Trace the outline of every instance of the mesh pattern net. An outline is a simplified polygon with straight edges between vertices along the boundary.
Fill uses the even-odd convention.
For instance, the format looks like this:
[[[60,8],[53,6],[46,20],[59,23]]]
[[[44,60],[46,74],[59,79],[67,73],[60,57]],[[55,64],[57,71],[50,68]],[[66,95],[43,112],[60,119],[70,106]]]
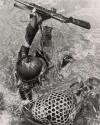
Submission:
[[[69,116],[72,110],[75,106],[76,104],[76,100],[73,94],[74,93],[68,92],[70,93],[66,93],[65,91],[61,92],[56,92],[52,93],[49,95],[43,96],[45,97],[39,98],[39,99],[35,104],[32,110],[33,117],[38,120],[44,122],[50,121],[51,123],[56,124],[65,125],[63,124],[67,123]]]

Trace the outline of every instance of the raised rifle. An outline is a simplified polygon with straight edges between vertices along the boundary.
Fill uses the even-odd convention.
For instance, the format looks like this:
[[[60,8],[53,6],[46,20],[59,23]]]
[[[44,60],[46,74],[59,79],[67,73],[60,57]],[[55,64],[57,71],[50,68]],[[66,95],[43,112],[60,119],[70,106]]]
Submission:
[[[14,7],[18,7],[18,8],[22,9],[24,8],[19,5],[20,4],[26,7],[24,9],[26,8],[30,10],[34,9],[35,8],[37,13],[41,14],[45,16],[47,16],[51,18],[53,18],[63,23],[71,23],[84,28],[86,29],[90,29],[91,27],[90,23],[82,20],[76,19],[72,17],[69,17],[69,18],[62,15],[56,12],[56,9],[54,8],[50,10],[40,6],[33,3],[31,3],[24,1],[20,0],[22,1],[18,0],[15,0]]]

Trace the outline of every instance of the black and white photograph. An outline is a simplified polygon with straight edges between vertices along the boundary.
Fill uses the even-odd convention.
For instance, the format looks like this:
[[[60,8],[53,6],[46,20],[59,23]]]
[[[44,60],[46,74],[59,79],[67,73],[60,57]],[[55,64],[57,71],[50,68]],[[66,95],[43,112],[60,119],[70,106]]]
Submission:
[[[0,0],[0,125],[100,125],[100,1],[98,0]]]

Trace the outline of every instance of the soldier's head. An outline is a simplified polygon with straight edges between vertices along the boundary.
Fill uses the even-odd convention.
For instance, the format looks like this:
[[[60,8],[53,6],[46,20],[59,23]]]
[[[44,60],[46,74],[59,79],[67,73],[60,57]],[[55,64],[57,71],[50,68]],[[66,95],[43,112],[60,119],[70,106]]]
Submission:
[[[17,72],[18,75],[20,79],[24,82],[29,82],[37,78],[39,75],[42,69],[42,62],[39,58],[35,57],[33,57],[30,55],[27,56],[22,58],[18,61],[16,66]]]

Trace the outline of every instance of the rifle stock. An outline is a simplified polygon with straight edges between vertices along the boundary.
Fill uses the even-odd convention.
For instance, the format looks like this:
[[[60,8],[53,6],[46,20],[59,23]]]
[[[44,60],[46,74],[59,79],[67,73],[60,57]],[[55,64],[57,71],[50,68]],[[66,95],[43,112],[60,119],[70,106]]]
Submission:
[[[62,15],[51,10],[49,10],[40,6],[33,3],[29,3],[25,1],[15,0],[15,2],[18,2],[14,4],[14,6],[22,9],[22,7],[18,7],[20,6],[16,4],[18,3],[25,6],[27,9],[32,10],[34,8],[36,8],[37,13],[41,13],[40,14],[48,16],[57,20],[63,23],[71,23],[84,28],[86,29],[90,29],[91,28],[90,23],[82,20],[80,20],[70,17],[69,18]]]

